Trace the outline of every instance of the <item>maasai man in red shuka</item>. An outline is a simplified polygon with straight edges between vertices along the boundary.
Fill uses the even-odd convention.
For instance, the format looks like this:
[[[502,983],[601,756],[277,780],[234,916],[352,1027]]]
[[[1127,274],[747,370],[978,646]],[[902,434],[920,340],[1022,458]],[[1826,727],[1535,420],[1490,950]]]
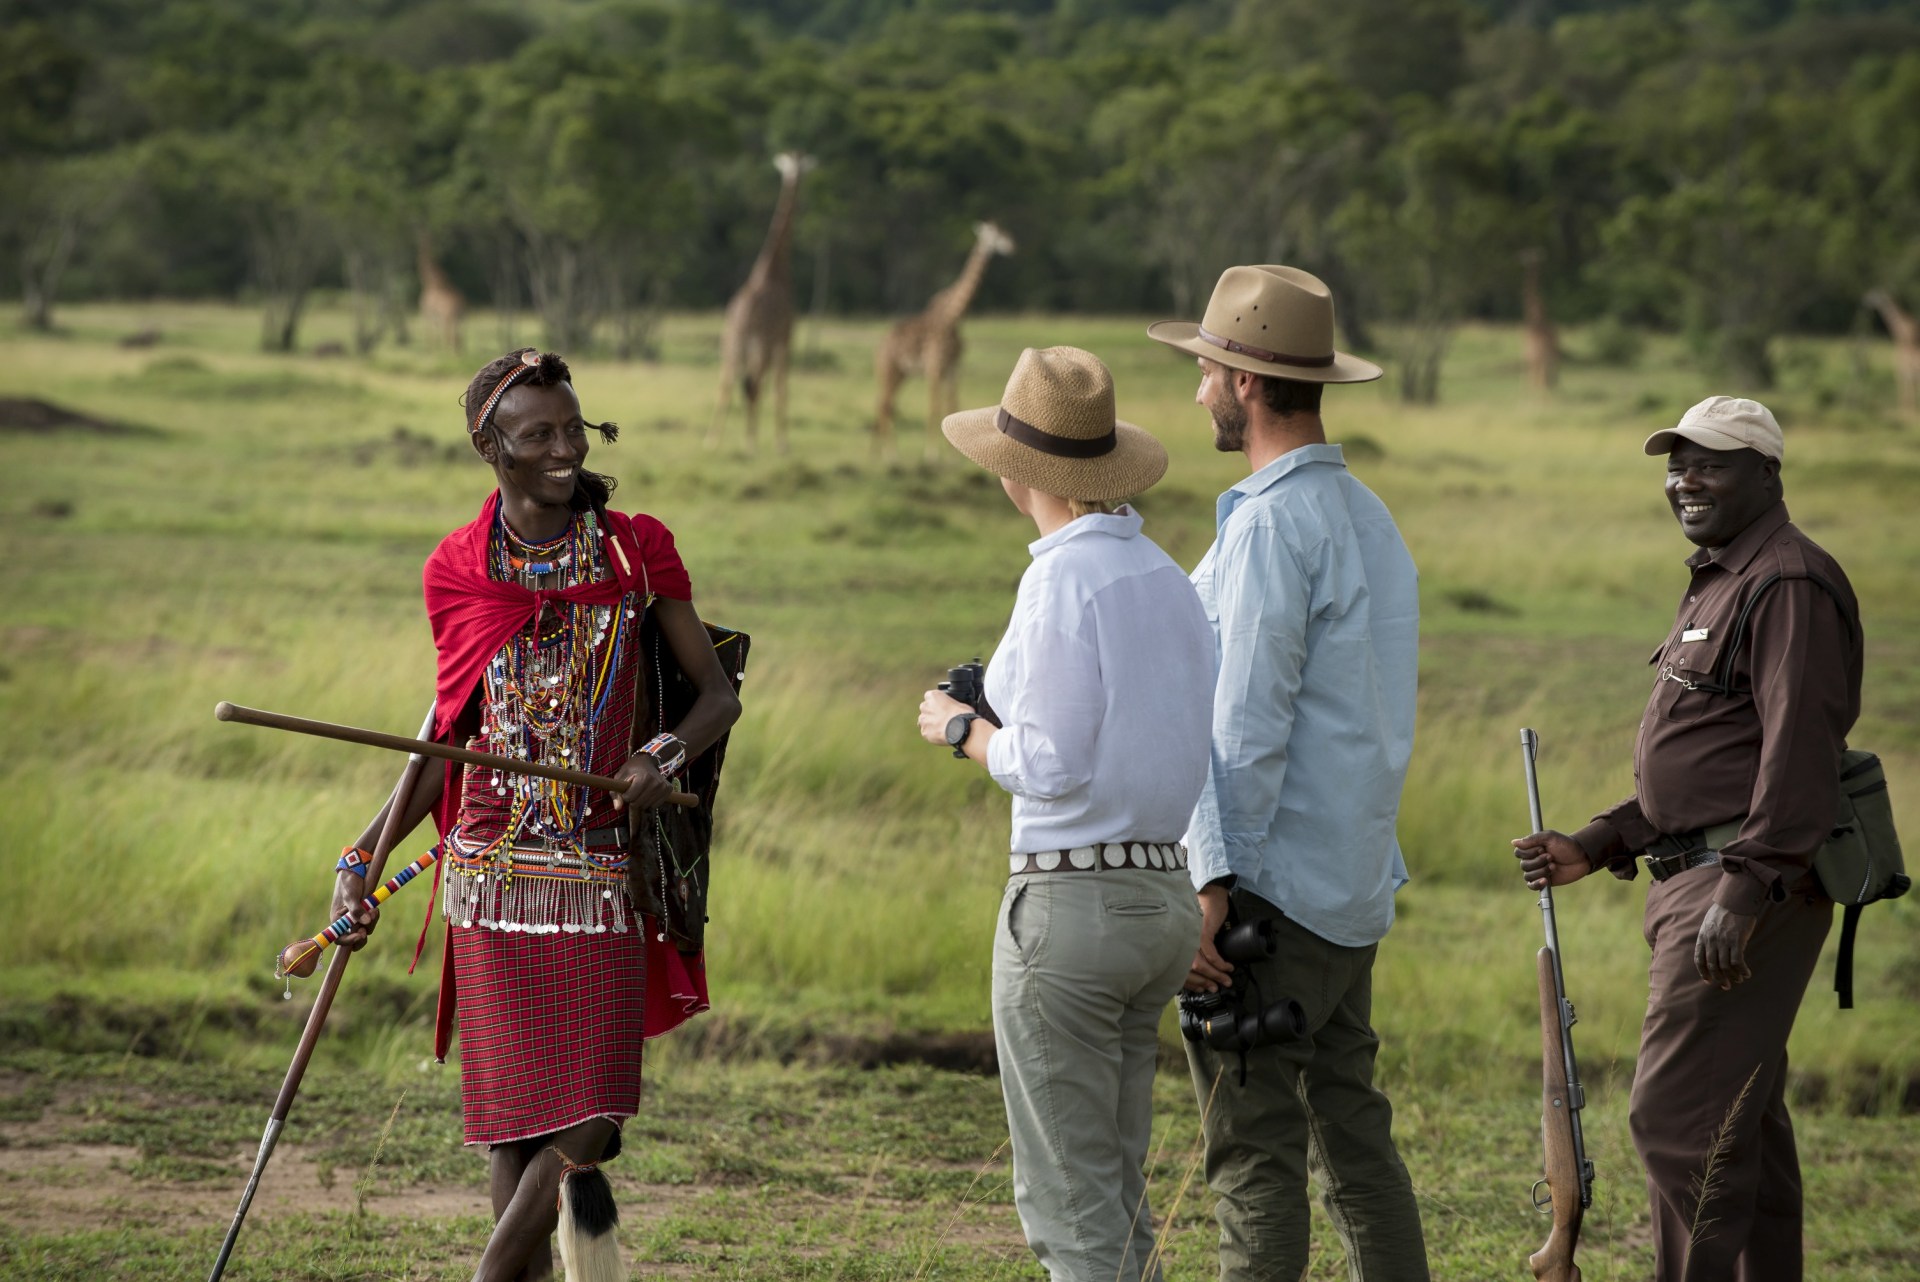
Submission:
[[[447,948],[438,1054],[458,1003],[465,1142],[489,1147],[495,1226],[475,1278],[537,1278],[549,1275],[561,1176],[618,1152],[619,1123],[638,1111],[643,1038],[660,1034],[706,1006],[705,973],[645,920],[628,896],[629,825],[667,800],[675,771],[720,739],[739,714],[739,703],[692,603],[690,581],[668,530],[655,518],[609,511],[612,480],[585,470],[589,429],[612,441],[615,425],[587,423],[563,359],[526,348],[491,362],[474,377],[464,399],[469,437],[498,480],[475,520],[447,536],[426,562],[423,587],[439,657],[434,737],[474,749],[618,778],[625,790],[612,795],[528,776],[457,766],[426,774],[402,821],[409,831],[431,810],[442,833]],[[698,696],[680,724],[636,748],[633,739],[642,622],[648,610]],[[363,945],[376,915],[357,906],[367,891],[355,858],[377,840],[384,809],[342,859],[332,907],[364,924],[339,942],[350,950]]]

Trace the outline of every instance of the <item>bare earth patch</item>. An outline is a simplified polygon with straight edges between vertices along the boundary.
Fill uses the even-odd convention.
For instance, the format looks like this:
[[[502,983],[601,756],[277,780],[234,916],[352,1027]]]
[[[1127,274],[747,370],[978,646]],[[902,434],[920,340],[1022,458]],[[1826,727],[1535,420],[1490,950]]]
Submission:
[[[0,1219],[17,1229],[35,1233],[64,1233],[86,1228],[171,1221],[187,1226],[229,1223],[256,1155],[252,1152],[234,1154],[231,1186],[207,1181],[175,1182],[136,1176],[139,1151],[131,1146],[58,1143],[44,1146],[0,1148]],[[352,1176],[326,1170],[295,1146],[282,1145],[274,1152],[250,1212],[249,1221],[333,1207],[352,1194],[341,1188]],[[421,1187],[392,1192],[375,1190],[366,1195],[365,1210],[372,1214],[435,1220],[488,1213],[485,1190],[477,1185],[471,1188]]]

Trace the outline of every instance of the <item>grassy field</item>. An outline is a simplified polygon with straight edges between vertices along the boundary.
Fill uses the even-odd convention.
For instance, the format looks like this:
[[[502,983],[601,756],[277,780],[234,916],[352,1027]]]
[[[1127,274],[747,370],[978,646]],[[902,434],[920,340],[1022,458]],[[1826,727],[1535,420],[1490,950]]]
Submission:
[[[6,1276],[197,1277],[220,1224],[142,1210],[205,1192],[229,1209],[300,1011],[267,976],[276,949],[322,924],[332,859],[390,787],[395,758],[212,721],[218,699],[411,733],[431,695],[432,652],[419,605],[418,566],[440,535],[475,512],[491,479],[465,445],[456,398],[476,364],[508,341],[489,317],[471,325],[469,359],[396,349],[363,361],[259,355],[251,313],[217,306],[74,307],[54,338],[1,326],[0,397],[39,396],[134,429],[120,434],[0,430],[0,531],[6,539],[0,714],[9,730],[0,847],[12,908],[0,942],[0,1155],[108,1150],[127,1191],[106,1232],[38,1210],[0,1236]],[[591,462],[620,479],[619,504],[658,515],[677,532],[704,613],[756,637],[723,799],[710,955],[719,1029],[664,1048],[654,1064],[661,1151],[627,1168],[669,1208],[634,1226],[633,1245],[675,1270],[707,1276],[1030,1276],[999,1173],[973,1185],[1005,1134],[992,1082],[912,1067],[867,1074],[832,1063],[831,1045],[985,1029],[989,934],[1006,831],[1004,797],[913,734],[917,695],[949,664],[993,648],[1032,536],[989,478],[944,447],[921,451],[922,387],[908,387],[900,464],[870,457],[872,322],[804,324],[790,457],[744,453],[737,407],[724,449],[703,447],[717,373],[717,317],[670,317],[657,364],[574,363],[586,411],[624,428]],[[1422,704],[1401,835],[1414,876],[1380,960],[1376,1019],[1443,1277],[1479,1277],[1514,1268],[1540,1228],[1523,1204],[1534,1167],[1537,1052],[1531,960],[1540,924],[1504,844],[1525,827],[1516,731],[1540,729],[1545,810],[1562,827],[1625,794],[1649,651],[1668,627],[1686,553],[1639,440],[1715,388],[1663,339],[1629,369],[1576,361],[1552,398],[1524,393],[1517,334],[1468,328],[1457,339],[1440,407],[1408,410],[1381,384],[1329,393],[1329,432],[1395,512],[1423,573]],[[288,1138],[341,1180],[309,1213],[266,1216],[248,1276],[455,1277],[482,1233],[476,1163],[453,1152],[451,1087],[420,1069],[432,983],[404,971],[425,902],[414,890],[350,977],[319,1077]],[[1886,756],[1903,825],[1920,832],[1920,546],[1909,511],[1920,486],[1920,436],[1869,408],[1892,397],[1884,354],[1806,340],[1783,353],[1788,501],[1797,521],[1844,562],[1862,599],[1869,641],[1865,712],[1853,740]],[[1837,1013],[1820,970],[1792,1045],[1822,1256],[1850,1277],[1911,1277],[1920,1220],[1894,1184],[1919,1155],[1920,1027],[1920,933],[1907,901],[1868,910],[1858,960],[1859,1010]],[[1021,346],[1071,341],[1113,365],[1123,415],[1158,432],[1174,456],[1169,479],[1140,502],[1151,534],[1189,566],[1211,538],[1214,495],[1238,479],[1240,458],[1212,453],[1190,362],[1144,339],[1142,318],[992,317],[971,322],[962,404],[991,404]],[[1590,1279],[1644,1272],[1644,1212],[1624,1123],[1625,1087],[1644,997],[1641,889],[1601,879],[1561,897],[1566,963],[1597,1103],[1587,1128],[1606,1179]],[[405,1118],[369,1188],[464,1187],[468,1210],[354,1226],[352,1190],[402,1089]],[[1180,1073],[1163,1078],[1163,1208],[1191,1155],[1194,1104]],[[1189,1188],[1172,1223],[1172,1261],[1191,1276],[1205,1253],[1205,1192]],[[150,1138],[115,1138],[117,1113],[152,1105]],[[306,341],[344,338],[345,315],[322,310]],[[114,340],[151,325],[162,343],[131,351]]]

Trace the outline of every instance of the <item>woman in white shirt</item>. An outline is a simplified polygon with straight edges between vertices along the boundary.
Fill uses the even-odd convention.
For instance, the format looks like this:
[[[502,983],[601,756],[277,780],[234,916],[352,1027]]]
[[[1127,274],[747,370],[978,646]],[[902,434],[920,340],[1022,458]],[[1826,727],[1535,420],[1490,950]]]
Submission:
[[[1013,1148],[1015,1202],[1030,1245],[1055,1282],[1131,1282],[1160,1276],[1144,1179],[1159,1016],[1180,988],[1198,941],[1200,921],[1180,842],[1207,774],[1215,646],[1198,597],[1181,568],[1141,532],[1141,518],[1117,500],[1149,489],[1166,472],[1167,452],[1148,432],[1116,419],[1111,374],[1097,358],[1073,347],[1023,351],[999,406],[950,415],[942,427],[954,447],[1001,478],[1008,497],[1039,529],[1007,631],[987,671],[986,694],[999,726],[938,690],[925,693],[918,718],[922,735],[983,766],[1012,795],[1011,872],[996,928],[992,991],[995,1035]]]

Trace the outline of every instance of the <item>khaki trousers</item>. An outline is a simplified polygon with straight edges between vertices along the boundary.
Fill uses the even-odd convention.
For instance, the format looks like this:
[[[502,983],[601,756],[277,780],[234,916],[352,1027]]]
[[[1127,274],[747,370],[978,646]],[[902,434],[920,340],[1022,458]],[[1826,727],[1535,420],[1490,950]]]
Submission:
[[[1372,1083],[1378,1038],[1370,1026],[1371,972],[1377,947],[1349,948],[1333,944],[1285,918],[1277,908],[1247,891],[1232,892],[1236,921],[1270,920],[1279,942],[1274,958],[1236,966],[1237,983],[1250,971],[1265,1004],[1290,996],[1304,1007],[1308,1030],[1301,1039],[1256,1048],[1246,1055],[1246,1083],[1241,1085],[1240,1056],[1187,1043],[1190,1066],[1204,1118],[1206,1178],[1218,1197],[1221,1282],[1294,1282],[1305,1275],[1310,1244],[1309,1161],[1323,1187],[1322,1201],[1345,1245],[1349,1275],[1356,1282],[1424,1282],[1429,1277],[1421,1221],[1407,1172],[1391,1138],[1391,1103]]]
[[[1199,940],[1198,904],[1184,870],[1104,869],[1092,872],[1022,874],[1009,879],[995,937],[992,994],[996,1048],[1012,1143],[1015,1202],[1028,1242],[1054,1282],[1153,1282],[1160,1277],[1143,1170],[1152,1132],[1152,1094],[1161,1014],[1181,985]]]
[[[1633,1141],[1647,1171],[1658,1282],[1795,1282],[1802,1277],[1802,1191],[1792,1127],[1785,1102],[1788,1036],[1831,922],[1831,902],[1801,894],[1767,906],[1745,951],[1753,976],[1725,992],[1700,980],[1693,961],[1694,941],[1723,873],[1711,864],[1651,885],[1643,930],[1652,952],[1648,1004],[1629,1111]],[[1697,1192],[1717,1135],[1721,1136],[1704,1204]]]

